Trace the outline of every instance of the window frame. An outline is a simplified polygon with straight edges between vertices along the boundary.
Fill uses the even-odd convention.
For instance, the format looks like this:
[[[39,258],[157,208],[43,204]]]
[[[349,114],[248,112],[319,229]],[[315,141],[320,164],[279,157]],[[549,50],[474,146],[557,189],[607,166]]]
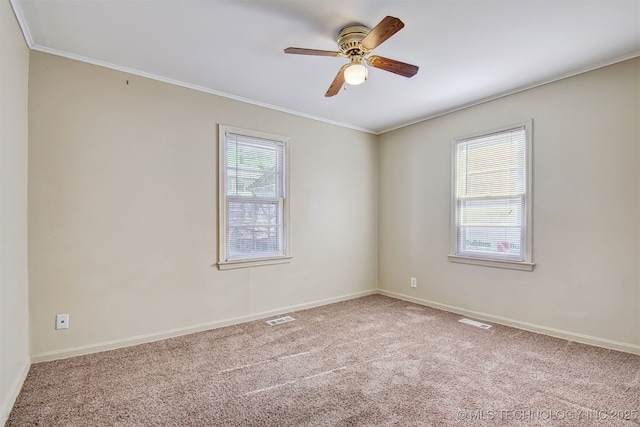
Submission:
[[[450,198],[451,202],[450,229],[450,246],[448,258],[451,262],[510,269],[532,271],[535,265],[533,261],[533,152],[533,119],[507,126],[506,126],[453,138],[451,144],[451,191]],[[457,197],[458,165],[457,147],[460,141],[486,136],[519,128],[524,127],[525,135],[525,173],[524,216],[524,224],[521,230],[524,242],[524,261],[501,260],[476,256],[471,256],[458,253],[458,201]]]
[[[246,129],[222,124],[218,124],[218,143],[218,259],[217,266],[221,270],[289,263],[291,259],[290,230],[290,187],[289,183],[290,175],[289,137],[265,132]],[[284,193],[280,210],[282,217],[282,228],[280,242],[283,247],[282,255],[271,255],[262,257],[230,258],[227,252],[227,229],[229,217],[228,211],[230,202],[242,200],[241,196],[227,195],[227,134],[232,134],[274,141],[282,144],[283,153]],[[263,200],[269,204],[281,198],[254,196],[245,200]]]

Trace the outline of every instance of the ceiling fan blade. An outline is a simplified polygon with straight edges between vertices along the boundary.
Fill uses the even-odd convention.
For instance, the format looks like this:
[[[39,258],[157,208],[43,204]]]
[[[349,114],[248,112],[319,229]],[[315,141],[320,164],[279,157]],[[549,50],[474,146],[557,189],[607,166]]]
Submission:
[[[289,48],[284,49],[284,52],[290,54],[314,55],[315,56],[331,56],[333,57],[341,55],[341,52],[312,49],[292,47],[287,47]]]
[[[330,86],[325,94],[325,97],[330,97],[334,96],[338,93],[345,83],[344,76],[344,70],[351,64],[344,64],[341,68],[334,79]]]
[[[397,32],[404,27],[404,23],[399,19],[391,16],[387,16],[379,23],[362,39],[361,44],[365,49],[372,50],[381,44]]]
[[[411,77],[415,75],[418,71],[420,67],[413,65],[391,59],[374,55],[366,59],[367,63],[373,67],[377,68],[397,74],[406,77]]]

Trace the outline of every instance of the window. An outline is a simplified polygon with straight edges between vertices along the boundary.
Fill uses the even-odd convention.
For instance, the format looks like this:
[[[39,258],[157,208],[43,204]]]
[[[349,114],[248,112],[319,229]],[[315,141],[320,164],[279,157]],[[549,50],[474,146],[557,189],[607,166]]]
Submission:
[[[450,261],[526,270],[533,270],[531,243],[532,216],[531,189],[531,133],[532,121],[493,132],[454,139],[452,152],[453,168],[451,243]]]
[[[288,159],[288,138],[282,136],[246,130],[220,125],[219,148],[219,254],[218,265],[220,269],[235,268],[286,262],[289,260],[288,227],[288,212],[289,208],[287,163]]]

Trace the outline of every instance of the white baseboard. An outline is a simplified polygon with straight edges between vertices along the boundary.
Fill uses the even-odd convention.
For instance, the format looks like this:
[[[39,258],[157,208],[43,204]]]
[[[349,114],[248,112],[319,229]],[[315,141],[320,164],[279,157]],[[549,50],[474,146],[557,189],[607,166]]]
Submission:
[[[543,326],[485,313],[473,311],[454,306],[447,305],[390,291],[382,289],[378,289],[379,294],[438,309],[485,321],[513,327],[554,337],[605,348],[615,350],[636,354],[640,354],[640,345],[616,341],[558,329]]]
[[[578,342],[630,353],[640,354],[640,345],[631,344],[557,329],[480,312],[473,311],[410,296],[382,289],[357,292],[341,296],[276,309],[253,314],[179,328],[121,339],[37,354],[32,356],[32,363],[54,360],[136,345],[203,331],[284,314],[292,312],[356,298],[368,295],[379,294],[451,312],[485,321],[514,327],[520,329]]]
[[[10,414],[14,404],[21,390],[28,373],[31,365],[31,361],[27,359],[11,385],[8,393],[3,399],[0,405],[0,425],[4,426]]]
[[[376,294],[377,290],[373,289],[345,295],[276,309],[243,316],[205,323],[148,334],[131,337],[60,350],[40,353],[32,356],[33,363],[55,360],[81,355],[116,349],[175,337],[179,336],[218,328],[279,315],[356,298],[368,295]]]

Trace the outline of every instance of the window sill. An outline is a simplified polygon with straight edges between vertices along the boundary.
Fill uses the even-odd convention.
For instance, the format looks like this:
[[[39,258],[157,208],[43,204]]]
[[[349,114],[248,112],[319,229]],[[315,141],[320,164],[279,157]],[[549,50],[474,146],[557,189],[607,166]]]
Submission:
[[[464,257],[456,255],[448,255],[449,260],[452,262],[491,267],[509,269],[524,271],[533,271],[535,263],[507,261],[491,260],[476,258]]]
[[[222,261],[217,263],[219,270],[225,270],[242,268],[262,266],[280,264],[289,263],[292,258],[291,256],[283,256],[285,257],[251,259],[228,261]]]

